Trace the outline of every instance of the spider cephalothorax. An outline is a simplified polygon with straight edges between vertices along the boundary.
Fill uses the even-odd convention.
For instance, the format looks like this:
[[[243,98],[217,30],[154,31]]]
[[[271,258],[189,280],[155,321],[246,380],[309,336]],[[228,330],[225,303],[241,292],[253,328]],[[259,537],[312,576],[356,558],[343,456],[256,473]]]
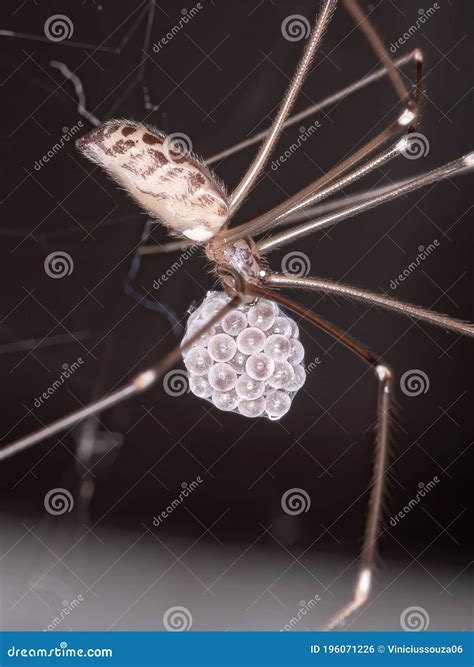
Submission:
[[[231,294],[237,293],[235,276],[240,276],[240,281],[243,285],[248,284],[256,284],[260,282],[265,273],[263,261],[255,246],[255,242],[249,238],[243,238],[227,243],[219,237],[213,237],[206,245],[205,252],[209,260],[214,263],[215,271],[223,283],[226,290]],[[252,300],[256,297],[247,297],[244,293],[242,297],[246,300]]]

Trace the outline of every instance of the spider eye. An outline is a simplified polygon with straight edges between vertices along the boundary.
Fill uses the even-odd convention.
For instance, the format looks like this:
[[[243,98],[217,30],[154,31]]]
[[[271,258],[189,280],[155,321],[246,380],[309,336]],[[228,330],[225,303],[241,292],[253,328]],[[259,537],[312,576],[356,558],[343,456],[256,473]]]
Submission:
[[[224,188],[207,167],[191,153],[191,141],[183,134],[166,136],[155,129],[128,121],[110,121],[77,140],[76,146],[87,158],[103,167],[150,215],[159,219],[173,231],[197,242],[206,242],[220,229],[227,219],[228,203]]]

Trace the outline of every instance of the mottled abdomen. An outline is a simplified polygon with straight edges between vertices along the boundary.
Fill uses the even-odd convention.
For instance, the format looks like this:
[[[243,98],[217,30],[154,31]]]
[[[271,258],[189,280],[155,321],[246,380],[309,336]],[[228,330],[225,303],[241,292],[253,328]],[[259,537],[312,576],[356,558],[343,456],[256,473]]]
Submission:
[[[210,171],[195,157],[185,152],[155,129],[127,121],[116,121],[112,120],[93,130],[77,141],[76,145],[82,153],[94,162],[104,167],[111,176],[126,189],[149,214],[160,219],[174,232],[198,242],[205,242],[219,230],[227,219],[228,203],[224,189]]]

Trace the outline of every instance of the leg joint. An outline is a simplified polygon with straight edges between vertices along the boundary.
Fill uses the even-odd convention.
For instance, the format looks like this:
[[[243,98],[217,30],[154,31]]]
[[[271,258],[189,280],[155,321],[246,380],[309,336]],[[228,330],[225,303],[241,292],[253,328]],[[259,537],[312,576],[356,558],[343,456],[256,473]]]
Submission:
[[[368,598],[371,588],[372,574],[370,568],[364,568],[359,574],[357,580],[354,593],[354,598],[359,604],[363,604]]]

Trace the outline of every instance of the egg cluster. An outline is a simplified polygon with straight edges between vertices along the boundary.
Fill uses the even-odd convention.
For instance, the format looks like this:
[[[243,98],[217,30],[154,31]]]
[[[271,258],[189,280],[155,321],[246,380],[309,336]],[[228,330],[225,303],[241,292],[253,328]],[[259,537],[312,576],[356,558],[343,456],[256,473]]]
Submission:
[[[274,302],[259,298],[256,303],[249,305],[243,304],[226,314],[220,321],[199,337],[182,355],[189,375],[189,387],[194,394],[211,402],[220,410],[237,412],[247,417],[258,417],[263,415],[273,420],[281,418],[290,408],[294,395],[304,384],[306,376],[303,364],[304,350],[299,338],[298,326],[292,319],[286,316]],[[230,299],[224,292],[209,292],[201,305],[189,316],[184,342],[202,328]]]

